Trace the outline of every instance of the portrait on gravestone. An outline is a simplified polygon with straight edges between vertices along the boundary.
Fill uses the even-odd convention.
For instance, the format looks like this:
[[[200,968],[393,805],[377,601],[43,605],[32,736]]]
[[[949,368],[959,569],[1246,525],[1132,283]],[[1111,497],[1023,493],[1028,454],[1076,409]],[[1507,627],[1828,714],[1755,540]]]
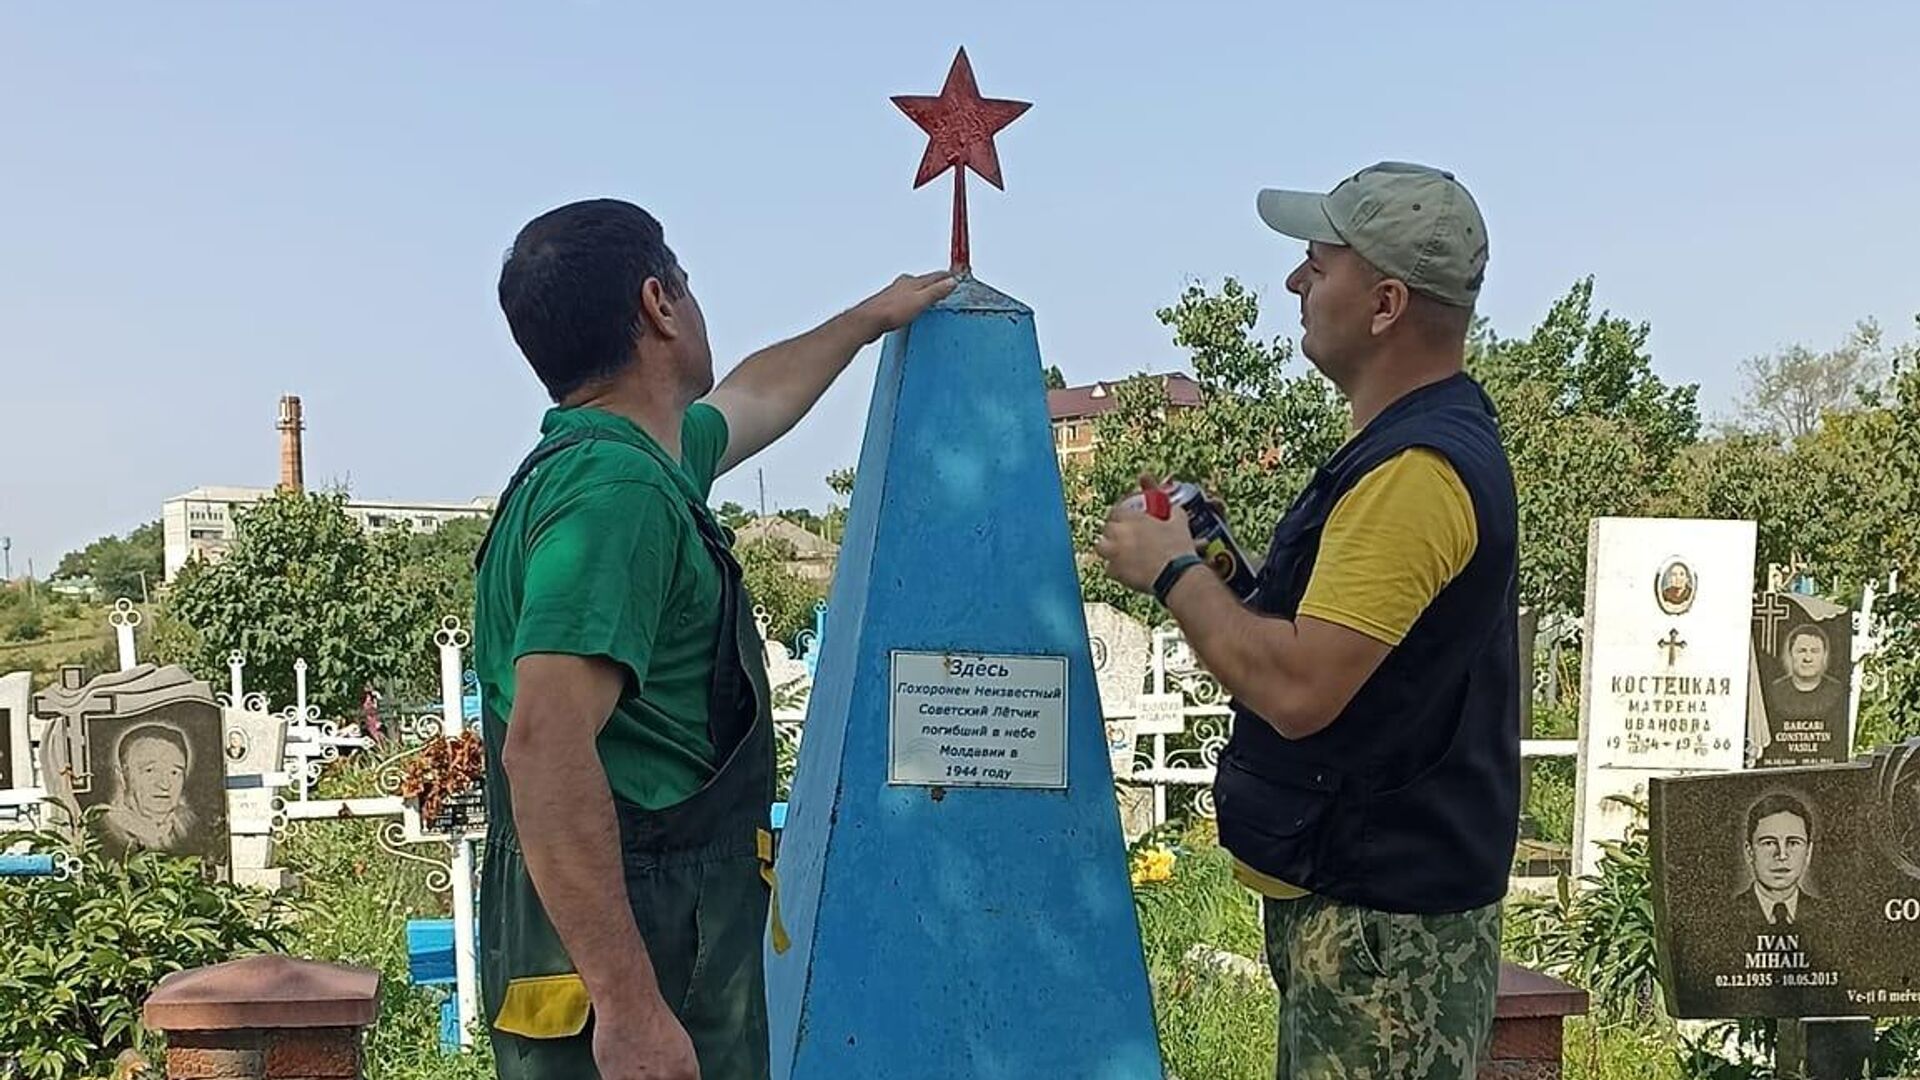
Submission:
[[[1809,874],[1813,871],[1815,815],[1804,800],[1788,792],[1772,792],[1756,801],[1748,808],[1740,838],[1743,860],[1742,884],[1734,895],[1736,919],[1758,927],[1786,927],[1805,926],[1817,922],[1821,904],[1810,888]]]
[[[248,743],[245,733],[238,728],[230,728],[227,733],[225,751],[228,760],[236,762],[246,759],[248,753]]]
[[[57,801],[88,824],[105,854],[117,858],[149,850],[199,858],[222,871],[231,864],[222,714],[207,686],[179,668],[142,665],[123,671],[104,674],[81,686],[73,678],[36,697],[35,709],[50,720],[43,752],[43,768]]]
[[[1899,746],[1886,749],[1877,755],[1876,782],[1875,832],[1887,856],[1901,872],[1920,883],[1920,739],[1913,739]]]
[[[1913,984],[1920,967],[1920,866],[1903,865],[1888,815],[1876,811],[1899,768],[1884,751],[1880,761],[1658,779],[1651,782],[1649,830],[1658,951],[1671,1014],[1683,1018],[1899,1015],[1920,1014],[1920,987]]]
[[[1850,694],[1852,659],[1850,613],[1842,606],[1811,596],[1783,593],[1765,593],[1755,599],[1753,623],[1753,655],[1757,716],[1750,717],[1748,759],[1757,767],[1845,762],[1851,754]]]
[[[1685,561],[1677,557],[1667,560],[1662,566],[1656,580],[1656,591],[1661,609],[1669,615],[1683,614],[1691,607],[1696,593],[1696,584],[1692,569]]]
[[[224,773],[217,725],[197,724],[172,714],[193,711],[191,706],[168,706],[130,719],[98,718],[92,721],[94,792],[79,799],[82,809],[100,804],[106,808],[96,827],[105,850],[114,855],[150,850],[212,858],[227,845]]]

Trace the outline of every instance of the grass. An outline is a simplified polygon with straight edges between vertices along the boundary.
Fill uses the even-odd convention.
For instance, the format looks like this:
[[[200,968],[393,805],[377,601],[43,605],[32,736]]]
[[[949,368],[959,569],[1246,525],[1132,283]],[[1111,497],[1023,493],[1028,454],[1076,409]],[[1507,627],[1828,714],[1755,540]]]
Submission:
[[[28,641],[0,640],[0,674],[21,670],[34,672],[36,689],[50,682],[63,664],[97,665],[102,660],[116,656],[113,632],[107,621],[107,609],[64,599],[57,599],[39,604],[42,633]]]
[[[448,914],[445,900],[427,888],[428,866],[394,857],[379,849],[377,832],[386,819],[309,822],[288,838],[276,854],[277,863],[297,872],[310,913],[297,928],[292,952],[305,958],[370,967],[381,973],[380,1015],[367,1043],[367,1080],[487,1080],[494,1074],[484,1038],[472,1052],[448,1055],[439,1050],[439,1010],[443,995],[439,989],[409,983],[405,923],[410,918],[439,918]],[[349,763],[323,779],[319,797],[371,795],[375,786],[371,767]],[[439,853],[432,845],[420,845],[420,854]]]
[[[1277,1006],[1262,958],[1262,937],[1257,899],[1232,879],[1229,858],[1218,846],[1209,822],[1165,832],[1147,842],[1172,848],[1177,856],[1170,877],[1135,887],[1143,947],[1156,1009],[1159,1038],[1170,1080],[1267,1080],[1273,1070]],[[468,1053],[445,1055],[438,1048],[439,992],[407,983],[404,930],[407,918],[444,916],[444,900],[426,888],[427,867],[388,856],[376,844],[377,821],[309,823],[282,847],[281,862],[302,874],[310,913],[298,929],[294,949],[301,956],[370,966],[382,972],[381,1016],[368,1044],[368,1080],[482,1080],[492,1074],[485,1042]],[[1567,1020],[1563,1069],[1568,1080],[1716,1080],[1753,1074],[1683,1064],[1681,1041],[1669,1021],[1640,1014],[1611,1024],[1581,1016]],[[365,794],[373,787],[368,767],[346,765],[323,781],[323,795]],[[1245,958],[1256,965],[1249,974],[1230,973],[1188,958],[1196,946]]]
[[[1675,1037],[1671,1032],[1645,1031],[1628,1027],[1601,1025],[1586,1017],[1569,1017],[1565,1023],[1563,1061],[1565,1080],[1691,1080],[1680,1066]]]
[[[1273,1075],[1278,1006],[1263,967],[1251,980],[1187,960],[1188,953],[1196,944],[1257,960],[1262,956],[1260,916],[1256,898],[1232,879],[1230,858],[1214,842],[1210,829],[1202,827],[1176,839],[1173,845],[1179,857],[1169,881],[1139,885],[1137,892],[1143,946],[1154,996],[1163,1056],[1170,1074],[1189,1080],[1266,1080]]]

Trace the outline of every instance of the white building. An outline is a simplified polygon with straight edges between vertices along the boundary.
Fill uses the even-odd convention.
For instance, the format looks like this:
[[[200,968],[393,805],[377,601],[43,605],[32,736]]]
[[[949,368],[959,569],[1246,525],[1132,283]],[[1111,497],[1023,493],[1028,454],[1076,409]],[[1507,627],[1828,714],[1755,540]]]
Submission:
[[[165,579],[171,581],[192,556],[217,560],[229,546],[235,534],[233,509],[250,505],[274,494],[271,488],[213,486],[197,488],[164,501],[162,519],[165,555]],[[406,524],[416,531],[431,531],[450,520],[484,517],[492,512],[496,499],[490,496],[461,503],[367,500],[353,500],[345,504],[345,511],[366,529],[376,532]]]

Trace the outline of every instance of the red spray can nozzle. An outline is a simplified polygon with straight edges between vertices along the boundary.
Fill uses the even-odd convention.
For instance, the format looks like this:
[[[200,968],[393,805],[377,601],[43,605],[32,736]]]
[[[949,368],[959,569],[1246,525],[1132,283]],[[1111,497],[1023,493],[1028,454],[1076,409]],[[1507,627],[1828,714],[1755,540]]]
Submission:
[[[1145,512],[1155,518],[1165,520],[1170,517],[1172,504],[1168,494],[1161,488],[1142,478],[1141,485]]]

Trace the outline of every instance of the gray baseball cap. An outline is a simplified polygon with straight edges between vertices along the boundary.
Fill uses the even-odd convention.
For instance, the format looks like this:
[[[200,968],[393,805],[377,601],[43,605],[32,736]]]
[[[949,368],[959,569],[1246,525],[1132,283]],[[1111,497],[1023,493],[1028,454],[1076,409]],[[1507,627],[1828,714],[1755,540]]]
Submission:
[[[1487,229],[1473,198],[1450,172],[1416,164],[1383,162],[1365,168],[1327,193],[1267,189],[1258,193],[1258,212],[1269,227],[1293,238],[1350,247],[1385,275],[1402,280],[1412,290],[1449,305],[1472,308],[1479,296],[1488,256]]]

